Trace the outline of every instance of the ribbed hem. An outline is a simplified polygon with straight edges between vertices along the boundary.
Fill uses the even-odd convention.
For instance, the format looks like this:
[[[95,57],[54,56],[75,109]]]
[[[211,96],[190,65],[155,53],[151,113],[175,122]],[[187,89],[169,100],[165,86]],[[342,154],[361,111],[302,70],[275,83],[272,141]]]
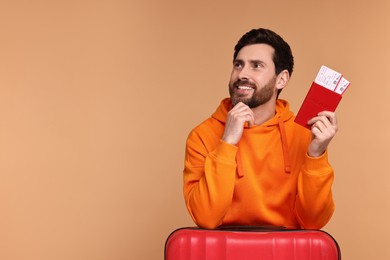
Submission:
[[[238,147],[231,144],[227,143],[222,140],[220,140],[214,152],[214,156],[219,160],[235,163],[236,156],[238,149]]]
[[[326,150],[321,156],[317,157],[312,157],[307,154],[306,153],[305,168],[306,172],[310,172],[310,170],[316,169],[317,171],[323,169],[329,169],[330,165],[328,161],[328,151]]]

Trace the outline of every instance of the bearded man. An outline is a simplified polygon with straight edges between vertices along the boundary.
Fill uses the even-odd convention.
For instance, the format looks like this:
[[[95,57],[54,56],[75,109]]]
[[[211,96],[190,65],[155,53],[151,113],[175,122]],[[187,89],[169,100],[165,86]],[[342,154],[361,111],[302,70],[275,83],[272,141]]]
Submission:
[[[212,116],[193,129],[187,138],[184,171],[184,197],[187,208],[193,220],[199,227],[208,228],[237,225],[252,226],[282,226],[288,228],[320,229],[329,221],[334,211],[334,204],[331,189],[335,173],[328,161],[328,146],[338,129],[335,112],[324,111],[308,121],[311,131],[294,122],[295,116],[289,108],[288,102],[279,98],[280,93],[287,85],[293,71],[294,59],[289,45],[277,34],[270,30],[261,28],[252,30],[243,35],[234,48],[233,65],[229,83],[230,98],[224,98]]]

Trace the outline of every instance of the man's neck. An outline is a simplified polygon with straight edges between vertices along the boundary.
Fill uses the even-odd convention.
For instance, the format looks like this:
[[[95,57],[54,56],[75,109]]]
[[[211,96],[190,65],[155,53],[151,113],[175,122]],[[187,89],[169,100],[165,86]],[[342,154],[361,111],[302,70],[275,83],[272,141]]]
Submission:
[[[276,100],[271,99],[266,103],[257,107],[253,108],[252,109],[252,110],[254,114],[254,124],[256,125],[260,125],[269,120],[275,116],[276,106]]]

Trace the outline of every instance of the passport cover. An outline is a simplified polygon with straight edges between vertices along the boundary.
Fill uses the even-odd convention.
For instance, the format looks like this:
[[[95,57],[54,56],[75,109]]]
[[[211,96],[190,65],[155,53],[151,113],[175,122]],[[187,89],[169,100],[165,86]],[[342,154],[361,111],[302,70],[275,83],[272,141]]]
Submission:
[[[341,95],[313,82],[303,102],[301,107],[296,115],[295,122],[310,130],[311,126],[306,123],[311,119],[316,116],[319,112],[326,111],[324,110],[334,112],[336,109],[340,101],[341,101],[342,95]]]

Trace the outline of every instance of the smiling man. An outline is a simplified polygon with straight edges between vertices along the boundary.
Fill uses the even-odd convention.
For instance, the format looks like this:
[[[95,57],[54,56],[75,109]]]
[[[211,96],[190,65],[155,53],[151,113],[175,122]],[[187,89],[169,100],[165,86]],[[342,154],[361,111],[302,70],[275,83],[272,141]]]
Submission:
[[[280,36],[271,30],[261,28],[252,30],[243,35],[234,48],[233,65],[229,83],[230,98],[224,99],[211,117],[192,130],[187,139],[184,172],[184,195],[187,208],[192,218],[198,226],[206,228],[215,228],[222,225],[279,226],[290,228],[305,228],[320,229],[330,220],[334,210],[334,205],[331,189],[334,176],[334,172],[328,161],[327,147],[337,131],[337,121],[334,112],[324,111],[308,121],[311,127],[310,131],[294,122],[295,115],[290,111],[288,102],[278,98],[281,91],[288,83],[293,70],[294,61],[290,47]]]

